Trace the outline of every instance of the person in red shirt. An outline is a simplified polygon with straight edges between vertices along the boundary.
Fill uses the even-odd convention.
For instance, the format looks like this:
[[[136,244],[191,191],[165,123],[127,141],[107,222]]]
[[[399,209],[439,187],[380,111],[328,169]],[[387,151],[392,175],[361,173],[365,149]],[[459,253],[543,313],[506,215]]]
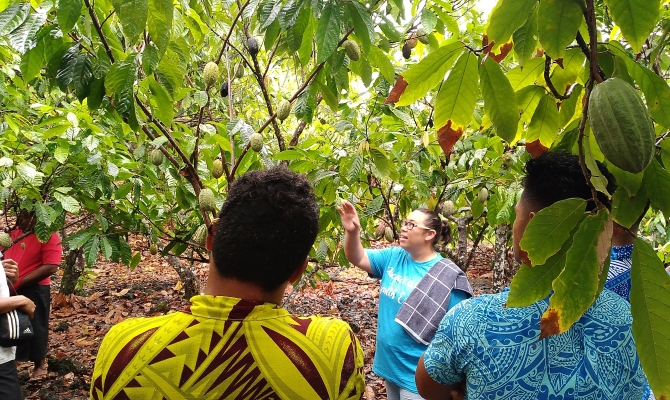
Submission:
[[[16,361],[32,361],[34,365],[32,380],[39,380],[47,377],[48,369],[46,360],[48,341],[50,301],[50,276],[56,272],[61,261],[62,255],[61,239],[54,233],[46,243],[40,243],[33,232],[24,237],[24,232],[32,232],[36,221],[35,213],[23,209],[17,216],[16,227],[12,229],[10,233],[14,245],[4,250],[5,260],[2,264],[9,265],[15,264],[18,268],[18,278],[14,285],[17,294],[25,296],[35,303],[35,314],[32,323],[34,330],[34,337],[29,341],[17,347],[16,354]]]

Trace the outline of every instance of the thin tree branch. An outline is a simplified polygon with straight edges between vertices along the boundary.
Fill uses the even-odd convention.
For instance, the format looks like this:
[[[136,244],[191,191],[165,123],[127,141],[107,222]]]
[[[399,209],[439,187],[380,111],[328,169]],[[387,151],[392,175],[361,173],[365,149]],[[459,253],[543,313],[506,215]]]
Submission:
[[[545,53],[544,79],[553,96],[560,100],[565,100],[569,98],[569,95],[562,95],[558,92],[554,86],[550,76],[550,71],[552,60],[550,56]]]
[[[224,52],[225,48],[228,43],[233,31],[236,24],[238,20],[242,14],[244,9],[248,6],[250,0],[247,0],[240,8],[234,19],[231,24],[229,31],[226,37],[223,41],[223,44],[216,61],[217,64],[219,64]]]

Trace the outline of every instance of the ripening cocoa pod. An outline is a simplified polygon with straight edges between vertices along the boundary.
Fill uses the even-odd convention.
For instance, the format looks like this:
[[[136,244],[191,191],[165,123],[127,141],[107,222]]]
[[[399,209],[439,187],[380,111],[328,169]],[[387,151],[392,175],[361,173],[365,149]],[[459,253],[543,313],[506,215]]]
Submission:
[[[156,255],[158,252],[158,248],[157,244],[153,243],[150,246],[150,254],[152,255]]]
[[[384,235],[385,234],[385,230],[387,227],[387,225],[383,222],[381,222],[377,227],[375,231],[375,236],[377,239],[381,239]]]
[[[479,192],[477,196],[477,200],[481,203],[485,203],[488,198],[488,191],[486,188],[482,188]]]
[[[217,64],[213,62],[208,62],[203,69],[203,79],[207,87],[214,85],[217,81],[219,77],[219,68]]]
[[[215,211],[216,207],[213,191],[209,188],[205,188],[200,191],[199,198],[198,196],[200,207],[205,211]]]
[[[394,235],[393,230],[392,228],[387,226],[384,230],[384,235],[385,239],[389,242],[393,242],[395,239]]]
[[[247,47],[249,51],[250,54],[254,57],[258,54],[259,50],[259,46],[257,40],[253,37],[249,37],[247,40]]]
[[[158,149],[155,149],[151,151],[150,156],[150,160],[152,164],[156,166],[160,166],[163,163],[164,157],[163,153]]]
[[[416,33],[412,33],[406,41],[406,45],[407,43],[411,49],[414,49],[417,45],[418,40],[417,39],[417,35]]]
[[[0,245],[3,249],[7,249],[12,245],[12,241],[11,237],[8,233],[4,232],[0,232]]]
[[[250,140],[250,146],[252,150],[256,152],[260,152],[263,146],[263,139],[261,134],[259,133],[255,133],[251,135]]]
[[[291,103],[287,100],[282,100],[279,104],[277,108],[277,117],[280,121],[284,121],[290,115],[291,107]]]
[[[406,42],[402,48],[402,53],[403,57],[407,60],[410,59],[411,55],[411,51],[412,49],[407,42]]]
[[[444,217],[448,217],[454,214],[455,210],[455,206],[453,202],[454,201],[448,200],[443,204],[442,209],[442,214]]]
[[[221,159],[215,159],[212,164],[212,169],[211,173],[213,177],[217,179],[221,177],[223,174],[223,164]]]
[[[655,134],[652,122],[647,109],[637,92],[632,86],[622,79],[618,78],[611,78],[595,86],[589,98],[589,120],[597,143],[607,160],[621,169],[633,173],[638,173],[644,170],[651,161],[655,150]]]
[[[205,224],[201,224],[196,230],[193,236],[193,241],[198,244],[202,246],[206,245],[207,235],[207,228]]]
[[[347,39],[343,44],[343,46],[348,57],[353,61],[358,61],[360,58],[361,52],[359,47],[357,43],[351,39]]]

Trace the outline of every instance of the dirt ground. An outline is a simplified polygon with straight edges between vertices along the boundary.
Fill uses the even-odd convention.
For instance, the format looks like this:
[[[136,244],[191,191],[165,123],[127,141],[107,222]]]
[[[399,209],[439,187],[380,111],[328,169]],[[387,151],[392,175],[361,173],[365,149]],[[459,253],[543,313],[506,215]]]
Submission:
[[[97,351],[104,335],[112,325],[127,318],[162,315],[171,310],[180,309],[187,305],[176,272],[159,256],[152,256],[146,251],[138,268],[132,270],[122,265],[101,261],[94,266],[90,282],[85,288],[81,296],[73,296],[68,304],[58,304],[53,300],[50,322],[51,333],[49,343],[49,373],[47,379],[39,382],[29,382],[31,363],[19,363],[19,375],[25,399],[88,399],[88,391]],[[332,268],[326,270],[332,280],[318,283],[315,288],[309,286],[295,296],[288,306],[291,312],[302,315],[315,314],[329,315],[347,321],[358,337],[364,350],[367,388],[365,399],[386,399],[383,381],[372,372],[372,361],[374,356],[379,288],[378,282],[368,278],[366,274],[355,268]],[[478,250],[468,274],[476,295],[491,292],[491,273],[489,266],[491,250]],[[207,275],[207,265],[197,265],[196,273],[204,283]],[[60,279],[60,274],[52,278],[52,300],[57,295]]]

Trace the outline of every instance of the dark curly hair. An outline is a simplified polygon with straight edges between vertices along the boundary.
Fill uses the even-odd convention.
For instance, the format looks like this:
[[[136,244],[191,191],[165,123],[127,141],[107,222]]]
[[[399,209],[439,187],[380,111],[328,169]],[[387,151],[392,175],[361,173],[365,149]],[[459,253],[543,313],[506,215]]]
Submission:
[[[433,240],[433,245],[437,245],[441,239],[444,243],[448,243],[451,241],[452,237],[451,229],[447,220],[442,220],[437,212],[426,208],[420,208],[416,210],[426,215],[425,223],[427,227],[437,232]]]
[[[305,260],[317,236],[319,225],[319,209],[316,203],[313,188],[304,177],[281,166],[264,171],[252,171],[243,175],[231,185],[227,199],[223,203],[212,244],[212,253],[217,271],[223,277],[255,284],[268,292],[275,290],[290,277]]]
[[[539,209],[547,207],[561,200],[572,198],[592,199],[592,194],[583,174],[579,162],[579,156],[561,151],[550,151],[528,161],[525,166],[526,174],[522,181],[525,197]],[[613,194],[617,186],[615,179],[602,163],[596,162],[601,173],[607,180],[607,190]],[[603,193],[598,192],[598,200],[611,209],[611,203]],[[588,201],[587,210],[591,211],[595,206],[594,201]]]

